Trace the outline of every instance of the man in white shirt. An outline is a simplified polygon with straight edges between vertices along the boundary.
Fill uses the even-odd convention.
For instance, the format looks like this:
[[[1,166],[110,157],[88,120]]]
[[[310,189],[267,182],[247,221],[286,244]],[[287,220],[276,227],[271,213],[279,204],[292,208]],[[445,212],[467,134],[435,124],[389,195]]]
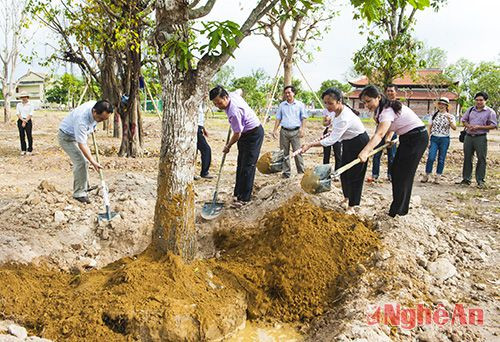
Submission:
[[[290,152],[290,144],[292,148],[292,152],[298,150],[301,146],[301,139],[304,135],[307,114],[303,103],[295,99],[295,88],[292,86],[286,86],[284,89],[284,96],[286,100],[281,103],[278,109],[273,133],[273,137],[277,138],[277,130],[281,125],[280,136],[280,149],[284,151],[284,155],[288,156]],[[295,157],[295,162],[298,174],[304,173],[304,163],[302,155],[300,154]],[[290,162],[288,158],[284,160],[282,174],[283,178],[290,178]]]
[[[102,167],[93,157],[87,144],[87,136],[94,131],[97,123],[107,120],[113,112],[113,106],[106,100],[100,101],[89,101],[74,109],[68,116],[64,118],[59,127],[58,137],[60,146],[69,156],[73,164],[73,173],[74,177],[73,192],[73,197],[80,202],[85,203],[90,203],[87,193],[88,189],[88,164],[90,163],[97,172]]]
[[[32,127],[32,118],[34,109],[29,100],[29,96],[27,92],[21,92],[20,97],[22,102],[18,103],[16,107],[16,112],[18,119],[17,124],[19,132],[20,137],[21,151],[21,155],[31,155],[33,150]],[[28,143],[27,147],[25,137],[27,137]]]

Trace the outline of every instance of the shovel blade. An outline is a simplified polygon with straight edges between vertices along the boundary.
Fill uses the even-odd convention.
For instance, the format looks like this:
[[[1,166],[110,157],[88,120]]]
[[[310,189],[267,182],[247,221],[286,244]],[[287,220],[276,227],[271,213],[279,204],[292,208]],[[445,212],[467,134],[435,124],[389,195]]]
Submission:
[[[211,220],[216,218],[221,214],[222,210],[224,207],[224,203],[218,202],[208,202],[207,204],[206,202],[202,208],[201,215],[203,219],[207,220]]]
[[[326,164],[316,166],[312,169],[307,169],[301,181],[301,186],[304,191],[311,194],[316,194],[329,191],[331,190],[331,165]]]
[[[119,214],[115,212],[112,212],[108,213],[99,213],[98,216],[98,221],[108,221],[108,222],[114,219],[114,218]]]

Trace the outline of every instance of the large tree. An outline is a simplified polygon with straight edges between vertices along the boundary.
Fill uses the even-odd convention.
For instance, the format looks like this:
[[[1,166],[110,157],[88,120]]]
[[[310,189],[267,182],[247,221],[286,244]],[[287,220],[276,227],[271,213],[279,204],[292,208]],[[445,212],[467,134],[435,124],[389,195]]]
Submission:
[[[293,67],[299,56],[307,60],[312,59],[312,55],[308,49],[313,42],[321,39],[328,30],[327,24],[337,13],[331,9],[332,6],[330,1],[316,0],[305,1],[301,0],[285,0],[276,5],[263,19],[259,21],[260,29],[261,34],[269,38],[272,44],[278,52],[283,66],[284,85],[292,85]]]
[[[119,152],[120,156],[136,157],[142,154],[141,116],[140,107],[139,84],[142,62],[142,50],[147,32],[147,27],[152,24],[148,17],[154,7],[152,1],[132,0],[90,0],[83,3],[66,0],[55,2],[47,0],[31,0],[30,10],[37,19],[53,31],[60,40],[60,47],[51,58],[58,59],[78,65],[85,75],[100,85],[102,96],[116,105],[114,136],[118,136],[119,130],[118,125],[121,121],[122,142]],[[128,101],[121,101],[127,97]]]
[[[368,77],[371,82],[383,86],[390,84],[394,79],[407,73],[414,73],[416,68],[425,65],[418,60],[417,53],[424,46],[412,36],[412,30],[415,23],[415,16],[418,10],[422,10],[431,5],[436,11],[446,0],[398,0],[382,0],[374,1],[352,0],[358,11],[355,15],[355,19],[365,18],[367,23],[363,30],[367,35],[367,43],[362,49],[356,52],[353,59],[355,71]]]
[[[219,22],[202,22],[202,31],[208,38],[207,44],[201,45],[195,40],[193,30],[196,21],[210,13],[217,0],[199,1],[164,0],[156,2],[156,24],[155,41],[157,46],[159,75],[163,88],[163,99],[164,103],[162,129],[162,137],[158,181],[157,203],[155,209],[153,244],[162,252],[170,251],[181,256],[184,260],[189,261],[194,258],[196,251],[194,192],[193,186],[196,130],[196,109],[209,89],[210,81],[218,70],[226,63],[243,39],[249,35],[256,22],[261,19],[279,0],[259,0],[241,26],[231,21]]]
[[[22,0],[0,0],[0,31],[3,37],[0,41],[0,59],[1,65],[0,79],[2,87],[2,95],[4,99],[4,122],[10,121],[11,113],[10,114],[11,101],[18,84],[15,80],[15,74],[20,55],[20,51],[23,43],[23,34],[28,23],[25,10],[26,1]]]

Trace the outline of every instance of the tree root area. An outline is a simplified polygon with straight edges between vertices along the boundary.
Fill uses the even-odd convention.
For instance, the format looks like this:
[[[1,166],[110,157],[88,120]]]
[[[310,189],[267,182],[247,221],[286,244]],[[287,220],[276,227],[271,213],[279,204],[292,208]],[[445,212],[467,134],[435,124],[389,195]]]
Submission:
[[[218,230],[213,238],[221,253],[220,257],[184,264],[180,258],[172,254],[158,256],[151,248],[133,258],[124,258],[98,270],[74,274],[51,269],[43,266],[8,264],[0,267],[0,319],[12,319],[26,327],[32,334],[55,340],[76,341],[123,341],[130,340],[153,341],[161,340],[178,341],[220,340],[230,335],[243,326],[247,318],[254,319],[261,318],[287,322],[306,321],[321,314],[335,303],[340,291],[357,279],[360,265],[366,265],[380,242],[368,223],[358,218],[315,206],[303,197],[295,196],[276,210],[268,213],[251,229]]]

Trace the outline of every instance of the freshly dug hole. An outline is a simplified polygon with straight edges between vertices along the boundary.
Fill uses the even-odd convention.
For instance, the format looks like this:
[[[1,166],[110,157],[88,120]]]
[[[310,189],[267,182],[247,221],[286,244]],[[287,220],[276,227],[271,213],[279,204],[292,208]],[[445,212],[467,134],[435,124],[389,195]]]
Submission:
[[[185,266],[180,258],[170,254],[160,257],[148,250],[136,258],[124,258],[100,270],[74,275],[41,267],[8,264],[0,268],[0,319],[13,319],[29,329],[30,333],[52,339],[70,341],[94,340],[105,341],[141,340],[196,341],[221,339],[237,329],[245,322],[247,312],[251,318],[266,317],[281,321],[299,321],[321,314],[348,280],[356,276],[354,270],[359,263],[364,263],[378,243],[377,237],[364,223],[354,217],[326,210],[313,205],[306,199],[296,196],[276,210],[266,214],[254,230],[219,232],[216,240],[218,247],[225,250],[221,259],[199,260]]]

